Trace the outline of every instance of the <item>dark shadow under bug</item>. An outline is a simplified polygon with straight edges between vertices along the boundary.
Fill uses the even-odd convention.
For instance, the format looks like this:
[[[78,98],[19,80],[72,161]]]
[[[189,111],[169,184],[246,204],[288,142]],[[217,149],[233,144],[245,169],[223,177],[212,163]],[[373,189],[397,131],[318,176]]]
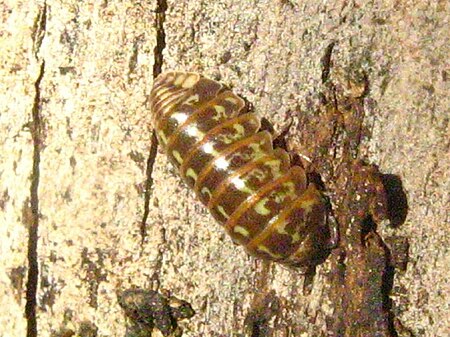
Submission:
[[[381,177],[386,193],[387,197],[388,217],[390,221],[390,226],[396,228],[401,226],[405,222],[408,211],[409,210],[407,197],[401,179],[397,175],[389,174],[383,174]]]

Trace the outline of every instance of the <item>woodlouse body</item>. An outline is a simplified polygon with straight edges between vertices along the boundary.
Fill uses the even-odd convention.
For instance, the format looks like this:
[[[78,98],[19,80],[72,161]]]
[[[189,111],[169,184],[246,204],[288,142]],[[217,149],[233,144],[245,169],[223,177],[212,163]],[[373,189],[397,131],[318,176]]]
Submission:
[[[326,221],[326,209],[321,195],[313,184],[308,184],[304,169],[298,166],[291,166],[288,154],[283,149],[273,149],[271,134],[266,131],[260,131],[260,122],[255,114],[248,112],[242,99],[218,82],[201,76],[195,73],[167,72],[156,78],[151,94],[152,123],[162,148],[187,184],[194,190],[201,201],[210,211],[215,219],[223,225],[234,241],[243,245],[250,254],[261,258],[275,261],[291,266],[308,266],[316,264],[323,256],[327,246],[329,233]]]

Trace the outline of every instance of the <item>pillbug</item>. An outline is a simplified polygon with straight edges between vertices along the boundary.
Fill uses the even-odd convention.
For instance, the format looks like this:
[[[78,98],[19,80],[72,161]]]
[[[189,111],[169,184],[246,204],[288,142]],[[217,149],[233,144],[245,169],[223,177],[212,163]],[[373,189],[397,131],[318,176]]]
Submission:
[[[260,119],[246,108],[244,100],[218,82],[204,77],[196,73],[166,72],[156,78],[150,96],[152,123],[160,145],[187,185],[193,189],[200,200],[209,210],[214,218],[222,225],[234,241],[244,246],[248,253],[257,257],[278,262],[288,266],[299,267],[313,266],[320,262],[328,248],[329,236],[325,203],[321,194],[313,184],[309,184],[304,169],[290,164],[289,154],[281,148],[273,149],[271,133],[260,130]]]

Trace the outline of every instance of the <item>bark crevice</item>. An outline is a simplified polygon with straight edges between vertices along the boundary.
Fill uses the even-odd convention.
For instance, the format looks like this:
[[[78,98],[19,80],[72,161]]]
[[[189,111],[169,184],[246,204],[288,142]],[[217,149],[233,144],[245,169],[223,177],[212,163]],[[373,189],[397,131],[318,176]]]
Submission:
[[[165,30],[164,25],[166,17],[166,12],[168,7],[167,0],[158,0],[155,13],[156,43],[154,51],[153,77],[156,78],[161,72],[164,58],[163,53],[166,46],[165,37]],[[151,143],[146,166],[146,177],[144,203],[144,213],[140,228],[141,242],[141,248],[143,248],[147,234],[146,225],[150,209],[149,205],[152,193],[153,179],[152,175],[153,171],[154,163],[156,159],[158,144],[155,132],[152,132]]]
[[[31,112],[31,134],[33,145],[33,162],[31,176],[29,207],[31,211],[28,226],[28,249],[27,253],[28,265],[28,273],[26,287],[26,295],[25,316],[27,320],[27,337],[37,337],[37,319],[36,314],[38,281],[39,275],[38,250],[39,208],[39,188],[40,172],[41,150],[43,142],[42,135],[42,126],[41,107],[42,103],[41,96],[41,85],[45,71],[45,60],[39,54],[43,39],[46,33],[47,7],[46,2],[41,8],[40,8],[33,27],[32,35],[34,56],[39,67],[39,71],[36,79],[34,83],[35,94]]]

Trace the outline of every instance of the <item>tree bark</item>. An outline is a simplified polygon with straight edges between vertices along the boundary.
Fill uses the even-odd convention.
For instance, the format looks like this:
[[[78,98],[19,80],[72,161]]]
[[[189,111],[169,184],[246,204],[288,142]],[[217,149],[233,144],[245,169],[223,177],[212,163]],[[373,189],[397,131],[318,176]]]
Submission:
[[[371,298],[387,318],[378,328],[381,336],[442,336],[449,332],[449,219],[449,97],[448,66],[449,45],[448,7],[445,2],[345,1],[326,2],[308,1],[202,1],[44,1],[27,3],[7,1],[0,5],[1,90],[0,141],[0,214],[1,218],[0,303],[5,309],[0,314],[0,323],[6,336],[124,336],[127,324],[117,298],[122,290],[133,288],[152,289],[189,302],[197,314],[179,324],[186,336],[344,336],[352,323],[344,311],[336,309],[336,291],[342,256],[335,253],[319,267],[307,293],[301,273],[250,258],[241,247],[235,246],[186,187],[152,140],[147,99],[155,76],[162,70],[196,71],[224,82],[253,105],[256,112],[271,122],[277,135],[291,123],[286,136],[287,148],[311,159],[311,169],[319,173],[333,204],[342,200],[332,196],[341,186],[335,168],[349,167],[342,149],[351,149],[352,156],[376,165],[385,178],[392,226],[377,221],[370,243],[381,260],[366,259],[375,293]],[[348,113],[339,104],[331,115],[325,108],[322,93],[327,91],[327,68],[363,73],[368,87],[360,102],[361,114]],[[395,256],[389,240],[393,236],[406,238],[409,244],[407,270],[390,271],[391,280],[386,292],[382,267],[393,268]],[[332,205],[343,228],[351,228],[351,206],[345,202]],[[348,296],[355,294],[358,269],[351,269],[344,284],[353,287]],[[340,249],[350,247],[355,232],[343,231]],[[349,134],[351,123],[345,118],[358,119],[357,139]]]

